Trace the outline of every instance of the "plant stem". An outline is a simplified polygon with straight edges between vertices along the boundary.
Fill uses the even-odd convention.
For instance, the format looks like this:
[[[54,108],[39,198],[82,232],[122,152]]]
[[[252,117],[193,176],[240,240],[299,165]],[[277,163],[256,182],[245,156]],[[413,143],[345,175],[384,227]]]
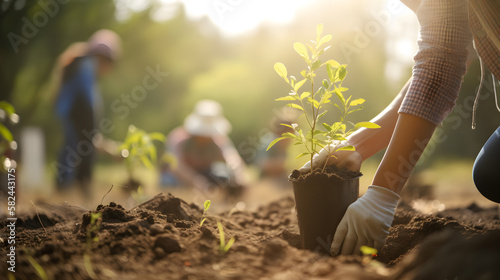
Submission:
[[[314,140],[314,132],[316,124],[316,120],[314,106],[314,102],[311,102],[312,112],[313,121],[312,119],[311,139],[311,158],[310,160],[311,164],[311,168],[310,172],[312,175],[313,171],[313,158],[315,153]],[[311,76],[311,97],[314,101],[314,93],[315,95],[314,88],[313,71],[310,72]]]

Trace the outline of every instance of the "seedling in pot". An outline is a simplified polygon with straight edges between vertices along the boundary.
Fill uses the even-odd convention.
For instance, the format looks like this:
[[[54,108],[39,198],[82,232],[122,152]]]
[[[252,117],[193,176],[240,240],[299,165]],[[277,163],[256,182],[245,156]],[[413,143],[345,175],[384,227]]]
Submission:
[[[211,202],[210,200],[206,200],[204,203],[204,209],[202,217],[200,223],[200,227],[202,227],[204,222],[205,222],[206,218],[206,214],[209,208],[210,208]]]
[[[361,105],[366,101],[361,98],[352,100],[352,96],[346,96],[347,88],[342,86],[347,74],[346,65],[333,60],[321,61],[320,56],[331,47],[324,45],[332,39],[332,35],[322,36],[324,25],[320,24],[316,27],[317,39],[310,44],[304,44],[297,41],[294,45],[294,49],[305,62],[308,67],[300,72],[302,78],[299,82],[294,76],[288,76],[287,69],[284,64],[279,62],[274,65],[275,70],[292,89],[287,96],[276,99],[278,101],[288,101],[287,106],[300,110],[303,114],[307,125],[303,130],[298,124],[281,124],[292,129],[295,133],[287,132],[269,144],[268,150],[280,140],[291,138],[295,141],[295,145],[302,145],[305,150],[296,157],[309,156],[311,163],[314,156],[322,148],[331,149],[330,154],[339,151],[354,151],[355,147],[343,144],[348,136],[360,128],[380,128],[377,124],[369,122],[359,122],[355,124],[347,120],[350,114],[362,110]],[[330,124],[321,121],[328,111],[324,107],[331,104],[338,110],[340,115],[337,121]],[[315,78],[320,69],[325,70],[328,78],[319,83]],[[337,96],[338,102],[332,103],[333,93]],[[327,160],[321,171],[324,172]],[[307,89],[301,91],[305,85]]]
[[[219,222],[217,222],[219,233],[220,239],[219,252],[221,252],[223,254],[227,253],[235,242],[235,238],[233,237],[229,240],[227,244],[226,245],[225,239],[225,235],[223,225]]]

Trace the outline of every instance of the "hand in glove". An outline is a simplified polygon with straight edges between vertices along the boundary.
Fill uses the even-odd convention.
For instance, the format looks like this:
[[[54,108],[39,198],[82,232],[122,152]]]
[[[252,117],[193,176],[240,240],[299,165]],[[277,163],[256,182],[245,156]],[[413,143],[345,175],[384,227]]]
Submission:
[[[359,171],[363,160],[361,155],[356,151],[337,151],[333,152],[333,150],[350,145],[347,143],[340,143],[342,144],[335,143],[325,147],[317,154],[313,158],[312,164],[313,168],[322,167],[324,166],[326,160],[328,160],[327,165],[335,165],[339,168],[345,168],[349,170],[355,171]],[[302,173],[308,173],[311,169],[311,162],[309,161],[301,168],[298,170]],[[339,145],[336,147],[334,146]]]
[[[377,186],[370,186],[365,194],[352,204],[348,208],[335,233],[331,249],[336,254],[341,254],[345,255],[352,254],[360,254],[359,248],[364,245],[380,250],[384,245],[391,225],[393,220],[396,207],[400,198],[399,195],[389,189]]]

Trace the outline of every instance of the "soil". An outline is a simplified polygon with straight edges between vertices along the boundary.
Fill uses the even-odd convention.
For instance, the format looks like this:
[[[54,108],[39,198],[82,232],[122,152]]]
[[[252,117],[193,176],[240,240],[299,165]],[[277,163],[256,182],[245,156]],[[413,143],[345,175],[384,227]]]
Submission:
[[[93,279],[127,279],[349,279],[500,279],[500,220],[498,207],[483,208],[473,204],[466,208],[450,209],[431,215],[419,214],[403,202],[398,208],[386,245],[377,257],[345,256],[331,257],[300,249],[300,239],[293,199],[289,197],[264,205],[254,211],[239,211],[234,209],[217,215],[209,215],[203,226],[198,226],[203,212],[199,206],[187,203],[169,194],[160,194],[151,200],[128,210],[113,202],[108,205],[100,205],[91,213],[100,213],[99,227],[95,230],[87,230],[93,226],[90,212],[68,206],[54,207],[48,212],[18,218],[16,225],[16,266],[15,279],[40,279],[39,273],[45,273],[48,279]],[[236,240],[232,247],[225,253],[219,251],[219,235],[217,220],[223,225],[226,242],[233,236]],[[6,222],[2,222],[2,264],[0,270],[1,275],[7,275],[5,257],[7,253]]]
[[[316,176],[320,174],[323,174],[328,177],[332,177],[345,180],[360,177],[364,174],[360,172],[344,169],[340,169],[333,165],[329,165],[323,170],[319,168],[314,169],[313,172],[302,173],[298,170],[293,170],[290,176],[290,180],[295,181],[301,182],[302,181],[307,180],[308,177],[312,176]]]

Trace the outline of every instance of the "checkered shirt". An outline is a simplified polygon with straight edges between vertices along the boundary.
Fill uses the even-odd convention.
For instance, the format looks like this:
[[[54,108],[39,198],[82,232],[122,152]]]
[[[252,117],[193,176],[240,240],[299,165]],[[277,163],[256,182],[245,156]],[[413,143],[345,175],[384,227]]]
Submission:
[[[500,42],[500,1],[496,0],[422,0],[417,12],[420,28],[418,44],[418,51],[414,58],[413,77],[408,91],[399,110],[400,113],[405,113],[425,119],[437,125],[441,123],[451,111],[455,105],[463,78],[466,72],[466,63],[468,54],[467,46],[474,40],[477,51],[483,62],[496,77],[500,78],[500,45],[496,44]]]

